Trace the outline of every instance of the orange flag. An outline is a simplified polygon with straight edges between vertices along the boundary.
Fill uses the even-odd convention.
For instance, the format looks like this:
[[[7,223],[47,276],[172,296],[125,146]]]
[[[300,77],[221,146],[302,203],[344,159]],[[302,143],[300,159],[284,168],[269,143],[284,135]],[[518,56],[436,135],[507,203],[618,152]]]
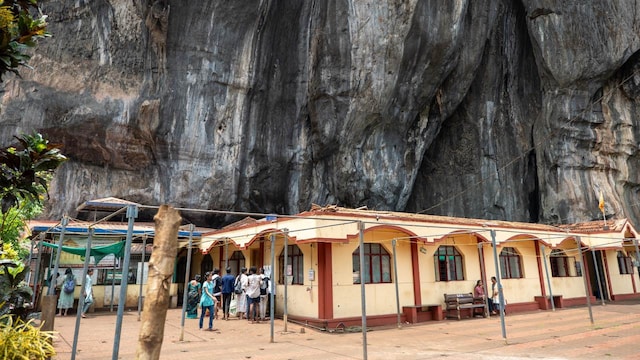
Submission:
[[[599,204],[599,209],[603,212],[604,212],[605,206],[604,197],[602,191],[600,191]]]

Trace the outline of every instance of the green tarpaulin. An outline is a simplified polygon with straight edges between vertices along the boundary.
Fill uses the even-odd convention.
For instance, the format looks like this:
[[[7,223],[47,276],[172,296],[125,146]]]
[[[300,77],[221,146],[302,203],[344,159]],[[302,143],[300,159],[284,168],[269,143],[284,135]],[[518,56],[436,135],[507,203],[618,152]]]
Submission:
[[[110,254],[114,254],[116,257],[122,257],[124,254],[124,249],[125,241],[120,241],[110,245],[106,245],[92,246],[89,254],[95,258],[96,265],[101,259]],[[86,252],[86,248],[82,247],[76,247],[62,246],[62,251],[84,257]],[[44,242],[43,241],[43,245],[49,247],[57,249],[59,245],[50,243]]]

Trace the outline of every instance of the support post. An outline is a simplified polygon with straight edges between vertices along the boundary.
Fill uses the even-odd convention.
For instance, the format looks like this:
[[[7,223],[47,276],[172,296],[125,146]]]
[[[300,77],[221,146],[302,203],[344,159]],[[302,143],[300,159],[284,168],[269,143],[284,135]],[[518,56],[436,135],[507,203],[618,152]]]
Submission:
[[[548,267],[546,254],[544,245],[541,245],[541,249],[545,271],[548,289],[549,291],[550,300],[552,309],[552,311],[555,311],[555,306],[552,289],[550,280]]]
[[[593,249],[591,249],[592,257],[594,265],[594,269],[596,274],[596,278],[598,285],[599,292],[601,300],[601,304],[604,306],[605,305],[605,301],[601,282],[599,270],[597,262],[597,258]]]
[[[271,290],[269,295],[270,301],[270,342],[274,344],[274,329],[275,323],[274,325],[275,311],[274,303],[275,295],[275,264],[275,241],[276,237],[274,232],[270,234],[271,248],[271,267],[270,280]]]
[[[147,235],[143,236],[143,242],[141,258],[142,262],[141,265],[140,280],[139,278],[140,284],[139,288],[138,305],[138,321],[142,320],[141,319],[141,313],[143,304],[142,303],[142,297],[144,281],[144,268],[146,253],[145,255],[146,245],[146,236]]]
[[[88,235],[87,242],[85,250],[85,256],[82,275],[81,288],[78,304],[78,308],[76,316],[76,320],[74,334],[71,356],[71,360],[75,360],[77,352],[77,346],[79,334],[82,312],[87,294],[85,294],[85,290],[87,285],[87,277],[90,261],[90,254],[92,242],[93,234],[93,228],[89,226],[88,231]]]
[[[633,241],[635,249],[636,255],[636,259],[635,264],[637,272],[640,279],[640,251],[637,238],[633,238]]]
[[[55,289],[57,282],[57,275],[58,273],[62,246],[64,239],[66,228],[68,224],[68,218],[65,214],[61,221],[61,230],[57,249],[56,250],[56,257],[54,269],[52,274],[51,274],[48,292],[48,295],[55,295]]]
[[[188,293],[187,291],[190,280],[190,272],[192,252],[192,235],[195,227],[193,224],[189,224],[189,233],[186,264],[185,273],[183,295],[182,309],[181,324],[181,332],[179,341],[183,341],[184,339],[185,317],[186,315],[186,310],[188,299]]]
[[[284,289],[283,317],[284,325],[284,332],[287,333],[288,315],[287,303],[288,301],[288,284],[287,277],[285,276]],[[283,229],[284,233],[284,264],[285,274],[288,268],[288,229]]]
[[[229,263],[228,246],[228,239],[225,239],[225,269],[229,267]]]
[[[112,360],[118,360],[118,357],[120,342],[121,331],[127,292],[129,266],[131,245],[135,218],[137,218],[138,212],[137,206],[128,204],[126,216],[128,220],[128,228],[126,238],[124,259],[122,267],[122,272],[120,290],[116,323],[112,356]]]
[[[496,238],[496,234],[495,230],[490,230],[492,241],[493,252],[496,277],[498,289],[498,294],[500,310],[501,324],[502,336],[506,345],[507,341],[506,328],[505,324],[504,313],[505,309],[504,304],[504,297],[503,290],[501,282],[501,277],[498,259]]]
[[[68,218],[65,214],[62,219],[61,224],[62,226],[56,254],[56,258],[53,272],[51,273],[48,288],[47,295],[43,297],[42,306],[42,319],[44,323],[43,330],[48,331],[52,331],[54,327],[55,318],[57,301],[57,297],[55,293],[55,290],[57,282],[57,275],[59,270],[59,266],[62,246],[65,232],[68,222]]]
[[[114,262],[112,272],[111,291],[110,308],[110,312],[113,312],[113,307],[115,288],[115,282],[116,262],[116,258],[114,253]],[[121,263],[121,260],[122,259],[118,258],[120,261]]]
[[[397,240],[393,238],[392,242],[393,258],[394,274],[395,282],[394,280],[395,286],[396,305],[397,319],[397,326],[399,329],[402,328],[401,323],[400,302],[399,295],[399,283],[397,267],[397,263],[396,246]]]
[[[362,322],[363,351],[363,360],[367,360],[367,333],[366,310],[366,297],[365,284],[366,282],[364,274],[365,267],[364,254],[364,234],[365,226],[363,222],[359,220],[358,224],[359,230],[359,250],[360,272],[361,298]]]
[[[480,260],[481,272],[481,279],[483,284],[483,288],[485,296],[484,303],[484,316],[489,318],[489,307],[488,302],[490,298],[488,296],[488,285],[486,281],[486,272],[484,260],[484,253],[482,247],[483,246],[482,242],[478,242],[477,246],[478,248],[478,252]]]
[[[580,266],[584,284],[586,299],[591,325],[595,323],[594,322],[591,303],[586,274],[585,272],[584,261],[581,246],[581,239],[578,235],[576,238],[577,247],[579,256]]]

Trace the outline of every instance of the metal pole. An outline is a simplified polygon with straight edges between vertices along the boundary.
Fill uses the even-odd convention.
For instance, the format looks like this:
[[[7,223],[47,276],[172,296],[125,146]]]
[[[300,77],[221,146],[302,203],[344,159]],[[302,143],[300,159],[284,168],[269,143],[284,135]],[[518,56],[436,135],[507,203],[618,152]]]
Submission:
[[[485,297],[484,302],[485,308],[484,306],[485,317],[489,317],[489,313],[488,302],[490,298],[488,296],[488,285],[486,281],[486,272],[484,260],[484,254],[482,248],[482,241],[477,244],[480,261],[481,271],[481,280],[483,284],[483,286]]]
[[[270,342],[274,344],[274,324],[275,312],[274,305],[275,283],[275,233],[270,233],[271,249],[271,267],[270,280],[271,290],[269,295],[270,299]]]
[[[229,263],[228,248],[228,239],[225,239],[225,269],[229,267]]]
[[[111,292],[110,308],[110,312],[113,312],[114,292],[115,292],[115,282],[116,262],[116,258],[114,253],[114,262],[112,272]]]
[[[591,304],[589,291],[588,290],[588,285],[586,276],[585,271],[584,263],[582,253],[581,244],[581,240],[579,236],[577,236],[576,239],[577,246],[579,255],[580,267],[584,283],[586,299],[591,324],[595,323],[594,322]]]
[[[117,315],[113,349],[112,356],[112,360],[118,360],[118,357],[123,316],[126,300],[128,277],[130,258],[130,254],[134,223],[135,219],[138,214],[138,208],[134,205],[128,205],[127,209],[128,227],[125,246],[124,263],[123,261],[120,293],[119,298]]]
[[[549,290],[549,296],[552,309],[552,311],[555,311],[555,304],[553,296],[551,284],[550,280],[548,267],[546,254],[544,245],[541,245],[542,256],[543,258],[542,260],[544,264],[548,290]]]
[[[393,238],[392,242],[393,258],[395,285],[396,304],[397,318],[397,324],[398,328],[401,328],[401,316],[400,310],[399,287],[399,283],[398,285],[399,280],[398,278],[397,263],[396,246],[397,240]]]
[[[32,302],[35,309],[36,305],[35,302],[37,297],[36,297],[39,292],[39,290],[38,286],[40,282],[40,271],[41,263],[42,247],[42,243],[44,240],[44,236],[41,236],[45,234],[46,233],[41,233],[40,235],[39,233],[40,239],[38,243],[38,253],[36,262],[36,266],[34,278],[34,289],[32,297]]]
[[[55,295],[55,289],[57,282],[57,272],[58,274],[62,246],[66,229],[68,222],[68,216],[64,215],[61,222],[61,231],[59,239],[58,246],[56,252],[56,257],[54,269],[51,275],[51,280],[49,284],[48,295]]]
[[[495,230],[490,230],[492,241],[494,260],[495,270],[498,289],[498,293],[500,310],[501,324],[502,336],[506,344],[507,343],[507,339],[505,322],[504,315],[504,299],[503,290],[501,282],[501,276],[499,267],[497,249],[496,238],[496,234]]]
[[[362,322],[363,349],[363,360],[367,360],[367,339],[366,332],[367,334],[366,311],[366,297],[365,284],[366,282],[364,274],[364,267],[365,263],[364,258],[364,234],[365,226],[363,222],[359,220],[358,224],[359,230],[359,250],[360,272],[361,296]]]
[[[28,274],[27,275],[26,282],[28,285],[31,284],[32,278],[32,273],[34,270],[32,264],[34,251],[35,243],[35,238],[31,238],[30,247],[30,251],[28,261],[28,265],[30,270]],[[35,281],[34,283],[34,290],[35,288]]]
[[[596,274],[596,278],[598,285],[599,292],[601,300],[603,306],[605,305],[605,301],[603,292],[602,287],[599,271],[596,257],[595,252],[592,248],[591,251],[594,265],[594,269]]]
[[[283,315],[284,327],[284,332],[287,332],[288,312],[287,306],[288,294],[288,284],[287,277],[285,276],[284,291]],[[284,233],[284,263],[285,275],[287,271],[288,265],[288,229],[283,229]]]
[[[89,227],[88,230],[88,236],[85,251],[85,256],[82,275],[83,274],[80,294],[78,304],[74,334],[71,356],[71,360],[75,360],[76,355],[77,351],[77,346],[80,327],[80,323],[82,314],[82,310],[84,306],[86,296],[85,293],[85,289],[87,285],[87,276],[90,260],[91,255],[90,255],[93,233],[93,228]]]
[[[139,293],[138,302],[138,321],[142,320],[141,319],[142,301],[143,286],[144,280],[144,271],[146,244],[146,236],[147,235],[143,236],[143,242],[141,258],[142,262],[141,267],[141,272],[139,281],[140,281]]]
[[[640,278],[640,252],[638,242],[636,238],[633,239],[636,255],[636,260],[635,264],[637,268],[637,271]]]
[[[194,224],[189,224],[189,233],[187,254],[187,258],[185,272],[185,279],[183,291],[183,302],[182,306],[181,327],[181,332],[180,336],[179,341],[184,341],[184,332],[185,322],[186,310],[188,299],[188,295],[187,291],[190,278],[191,263],[192,251],[192,235],[195,228]]]

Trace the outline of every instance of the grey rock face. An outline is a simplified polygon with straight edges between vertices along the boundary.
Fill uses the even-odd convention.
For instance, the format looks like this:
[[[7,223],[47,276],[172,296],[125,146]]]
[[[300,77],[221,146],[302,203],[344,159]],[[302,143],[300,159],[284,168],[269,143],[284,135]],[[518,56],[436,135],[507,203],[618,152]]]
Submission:
[[[569,222],[599,218],[598,191],[605,192],[607,216],[638,218],[638,102],[640,98],[638,2],[597,0],[586,3],[571,1],[412,0],[408,1],[338,0],[316,1],[200,1],[122,0],[78,1],[60,0],[43,3],[54,38],[42,42],[23,78],[6,81],[0,111],[0,137],[6,144],[12,135],[37,129],[63,145],[71,160],[59,170],[53,183],[47,216],[58,217],[88,199],[113,196],[152,205],[164,203],[193,208],[288,213],[306,210],[314,203],[509,220]]]

